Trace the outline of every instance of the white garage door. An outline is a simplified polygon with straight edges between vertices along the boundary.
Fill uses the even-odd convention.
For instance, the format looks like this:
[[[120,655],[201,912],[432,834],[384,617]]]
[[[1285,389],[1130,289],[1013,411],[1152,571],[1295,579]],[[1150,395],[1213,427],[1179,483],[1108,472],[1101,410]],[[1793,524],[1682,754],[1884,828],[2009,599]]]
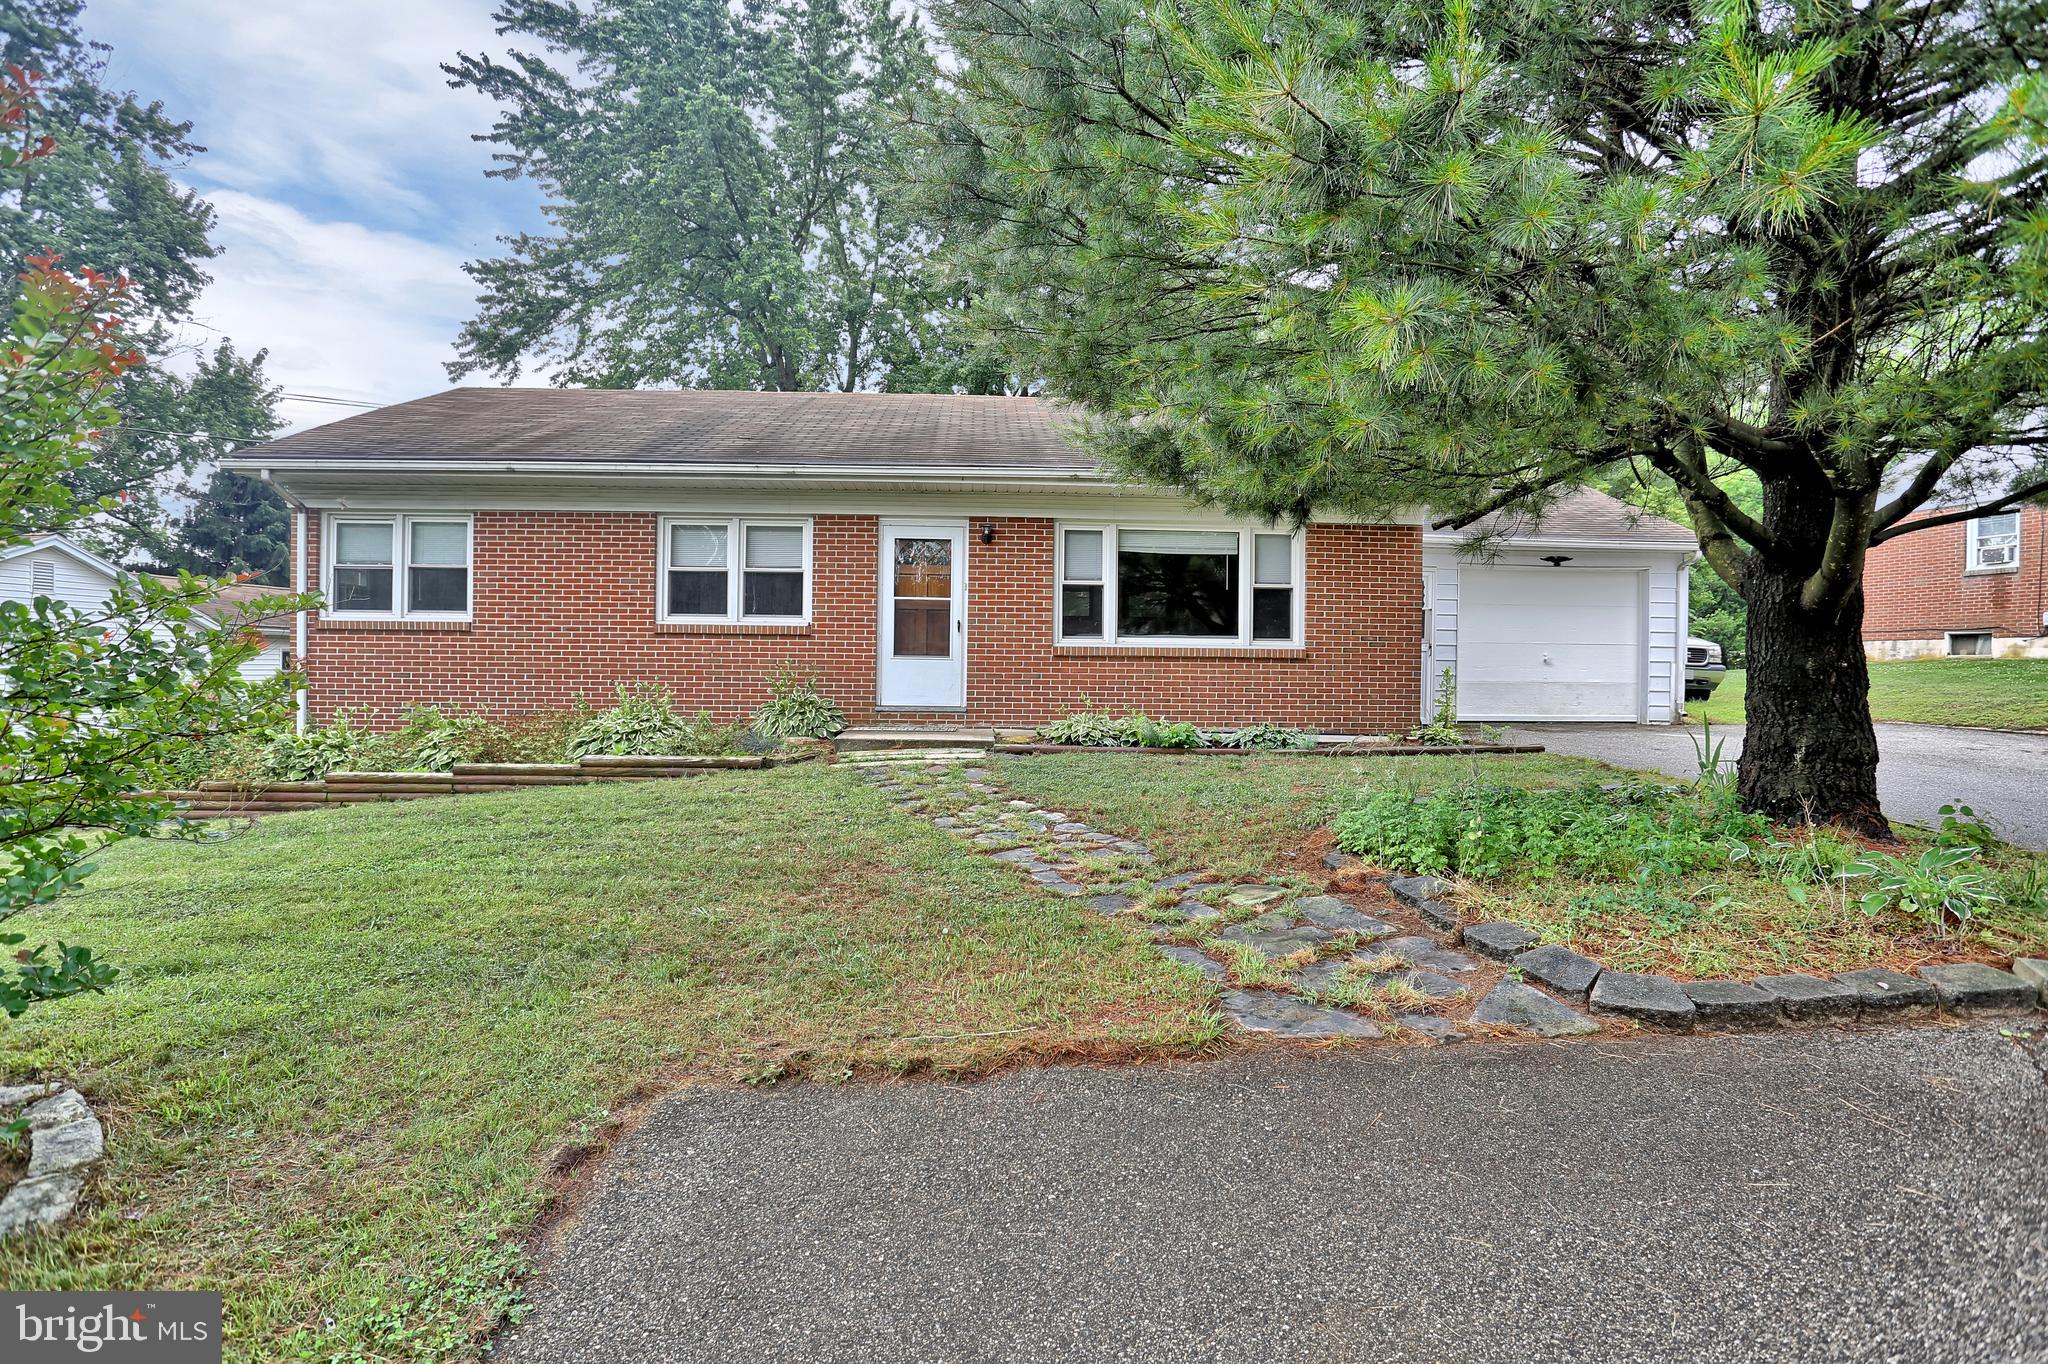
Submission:
[[[1643,711],[1641,574],[1625,571],[1464,566],[1460,574],[1457,665],[1458,709],[1461,719],[1637,720]]]

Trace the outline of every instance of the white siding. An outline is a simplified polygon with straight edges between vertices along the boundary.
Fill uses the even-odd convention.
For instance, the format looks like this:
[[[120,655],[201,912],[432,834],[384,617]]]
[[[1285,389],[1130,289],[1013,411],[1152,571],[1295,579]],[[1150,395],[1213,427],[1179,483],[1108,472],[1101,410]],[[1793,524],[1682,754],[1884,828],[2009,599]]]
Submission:
[[[1685,626],[1683,603],[1682,569],[1668,563],[1652,568],[1647,575],[1647,652],[1645,718],[1649,723],[1669,723],[1675,718],[1682,690]]]
[[[45,594],[81,610],[95,611],[104,607],[111,593],[112,579],[61,551],[37,549],[0,563],[0,601],[30,602],[35,595],[36,564],[46,565],[53,575],[54,591]],[[261,681],[282,672],[285,653],[290,647],[290,636],[267,636],[264,650],[240,664],[239,673],[248,680]]]
[[[1433,715],[1442,672],[1447,668],[1451,669],[1454,677],[1457,664],[1460,587],[1458,563],[1453,559],[1446,564],[1430,563],[1433,639],[1423,693],[1422,718],[1427,719]]]
[[[251,682],[265,681],[283,671],[284,656],[289,646],[288,640],[266,637],[265,647],[260,652],[243,662],[238,669],[242,677]]]
[[[1465,560],[1450,543],[1425,544],[1424,565],[1431,581],[1431,621],[1434,638],[1430,666],[1434,674],[1449,666],[1456,678],[1461,650],[1461,612],[1476,584],[1487,582],[1485,568],[1542,567],[1555,573],[1619,568],[1637,573],[1643,582],[1635,621],[1616,621],[1613,638],[1641,640],[1641,719],[1647,723],[1669,723],[1676,718],[1682,689],[1687,554],[1668,549],[1603,551],[1573,548],[1570,567],[1556,569],[1540,563],[1544,548],[1528,544],[1510,545],[1492,559]],[[1501,718],[1480,713],[1460,688],[1460,713],[1472,719]],[[1424,715],[1428,714],[1434,679],[1424,689]],[[1467,581],[1466,569],[1482,569]],[[1487,682],[1474,678],[1483,693]]]
[[[93,611],[105,606],[112,584],[107,577],[63,552],[49,549],[35,549],[0,563],[0,601],[30,602],[38,593],[34,590],[35,566],[42,563],[52,573],[55,591],[44,594],[82,610]]]

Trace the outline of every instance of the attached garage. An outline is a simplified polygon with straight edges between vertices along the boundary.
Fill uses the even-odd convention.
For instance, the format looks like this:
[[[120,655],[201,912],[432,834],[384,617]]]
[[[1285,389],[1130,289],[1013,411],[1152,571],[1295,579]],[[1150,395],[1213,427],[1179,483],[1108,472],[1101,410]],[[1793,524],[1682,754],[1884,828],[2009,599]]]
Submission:
[[[1687,572],[1696,545],[1688,530],[1591,491],[1569,497],[1530,527],[1494,527],[1481,539],[1432,531],[1425,539],[1425,714],[1431,712],[1446,669],[1455,683],[1458,718],[1468,721],[1562,721],[1668,723],[1677,717],[1682,694]]]
[[[1642,573],[1624,569],[1572,569],[1467,566],[1462,569],[1461,647],[1457,675],[1460,718],[1638,720],[1643,715]]]

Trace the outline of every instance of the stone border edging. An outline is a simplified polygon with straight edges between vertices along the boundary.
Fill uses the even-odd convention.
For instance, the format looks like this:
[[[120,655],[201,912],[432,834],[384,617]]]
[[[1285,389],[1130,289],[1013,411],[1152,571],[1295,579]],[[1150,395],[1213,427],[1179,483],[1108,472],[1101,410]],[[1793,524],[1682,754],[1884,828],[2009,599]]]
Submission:
[[[88,1169],[104,1155],[104,1130],[78,1090],[48,1084],[0,1087],[0,1114],[25,1106],[30,1123],[30,1160],[25,1174],[0,1199],[0,1236],[53,1226],[70,1214],[83,1190]]]
[[[1930,1015],[1938,1010],[1958,1015],[2023,1012],[2048,1005],[2048,959],[2016,958],[2012,972],[1974,962],[1926,964],[1912,976],[1884,967],[1860,968],[1826,977],[1802,973],[1764,974],[1745,980],[1726,979],[1680,982],[1663,975],[1621,972],[1562,946],[1542,943],[1534,929],[1508,919],[1462,925],[1453,909],[1440,898],[1449,883],[1433,875],[1399,877],[1388,882],[1390,890],[1419,913],[1456,934],[1460,942],[1567,997],[1588,1003],[1594,1011],[1618,1015],[1648,1026],[1684,1031],[1698,1023],[1735,1028],[1845,1019],[1867,1013],[1896,1019]]]
[[[1157,875],[1157,858],[1142,842],[1109,834],[1069,814],[1006,795],[989,767],[940,759],[861,768],[891,800],[993,860],[1013,866],[1050,895],[1073,899],[1109,919],[1140,911],[1146,897],[1178,895],[1169,919],[1146,914],[1135,924],[1165,957],[1198,971],[1216,992],[1217,1011],[1237,1031],[1301,1040],[1370,1039],[1409,1034],[1442,1044],[1503,1032],[1546,1038],[1598,1035],[1602,1024],[1519,980],[1497,982],[1475,1000],[1466,1019],[1437,1009],[1472,998],[1480,962],[1439,942],[1441,931],[1425,918],[1417,932],[1356,907],[1333,887],[1303,893],[1282,885],[1231,881],[1200,869]],[[1353,966],[1375,963],[1366,979],[1375,987],[1405,989],[1374,1009],[1326,997],[1324,987]],[[1269,965],[1287,963],[1276,976],[1265,972],[1255,984],[1239,979],[1236,948]],[[1088,858],[1112,852],[1131,858],[1141,870],[1090,869]],[[1331,872],[1346,872],[1360,864],[1351,854],[1330,853],[1321,862]],[[1182,940],[1181,931],[1205,921],[1216,931]],[[936,781],[905,780],[913,764]],[[1305,952],[1311,961],[1289,962]]]

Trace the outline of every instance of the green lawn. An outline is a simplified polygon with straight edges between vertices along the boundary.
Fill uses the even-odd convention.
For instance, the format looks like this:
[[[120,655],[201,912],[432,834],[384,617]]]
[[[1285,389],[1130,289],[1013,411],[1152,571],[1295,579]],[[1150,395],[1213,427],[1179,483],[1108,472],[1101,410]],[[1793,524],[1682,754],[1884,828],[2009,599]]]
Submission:
[[[1009,868],[978,857],[842,770],[801,767],[685,780],[561,789],[292,814],[214,843],[132,845],[113,850],[85,890],[22,924],[37,934],[88,942],[125,972],[111,994],[42,1007],[0,1030],[0,1076],[53,1075],[80,1081],[109,1125],[109,1157],[90,1204],[67,1234],[0,1245],[0,1281],[12,1289],[215,1287],[227,1291],[230,1359],[403,1360],[467,1357],[514,1292],[526,1235],[549,1202],[551,1153],[591,1138],[633,1093],[686,1078],[981,1070],[1015,1058],[1182,1053],[1216,1036],[1209,991],[1126,929],[1028,888]]]
[[[2048,729],[2048,659],[1935,659],[1870,664],[1873,718],[1881,721],[1978,726],[2009,729]],[[1688,716],[1719,724],[1742,722],[1746,675],[1742,670],[1731,670],[1708,702],[1687,701]]]
[[[1420,792],[1460,780],[1485,779],[1530,786],[1567,785],[1613,770],[1590,760],[1547,754],[1519,757],[1348,757],[1318,756],[1226,757],[1067,753],[1005,759],[1000,772],[1003,784],[1046,805],[1080,813],[1145,842],[1174,866],[1206,867],[1226,876],[1256,877],[1272,868],[1276,860],[1328,825],[1359,792],[1391,786]]]

